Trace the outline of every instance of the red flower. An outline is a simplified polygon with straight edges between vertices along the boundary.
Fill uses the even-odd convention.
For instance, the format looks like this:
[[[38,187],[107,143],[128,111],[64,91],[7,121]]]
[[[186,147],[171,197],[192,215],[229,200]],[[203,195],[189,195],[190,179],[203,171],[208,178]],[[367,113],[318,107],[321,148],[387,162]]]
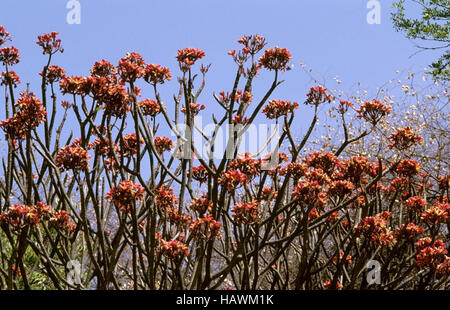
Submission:
[[[61,80],[61,79],[65,78],[66,74],[65,70],[58,66],[52,65],[53,66],[49,66],[46,72],[46,80],[50,83],[56,82]],[[43,70],[42,72],[38,73],[42,76],[43,76],[44,72]]]
[[[142,111],[144,115],[148,115],[154,117],[161,112],[161,108],[158,102],[154,100],[150,99],[146,99],[142,101],[138,103],[138,104]]]
[[[397,128],[396,132],[390,135],[388,139],[389,139],[390,143],[389,148],[391,149],[395,147],[399,150],[405,150],[411,147],[412,145],[417,144],[421,144],[423,140],[420,136],[415,134],[410,128],[411,127],[406,127],[404,128]]]
[[[427,203],[422,197],[418,196],[413,196],[404,201],[404,205],[406,208],[415,212],[422,212],[425,208],[427,205]]]
[[[341,162],[340,170],[341,170],[344,179],[348,179],[354,184],[359,184],[364,178],[371,170],[371,164],[367,158],[359,156],[354,156],[349,159]]]
[[[316,181],[299,181],[297,185],[293,188],[292,198],[299,203],[304,204],[312,208],[315,208],[319,210],[323,210],[326,207],[327,201],[321,185]]]
[[[0,79],[1,82],[0,85],[9,85],[10,83],[15,87],[13,88],[17,87],[17,85],[21,83],[19,76],[14,72],[16,71],[6,71],[1,74]]]
[[[168,215],[168,219],[170,223],[181,227],[185,227],[191,222],[191,218],[187,214],[180,212],[180,210],[170,207],[166,210]]]
[[[280,170],[280,175],[284,176],[291,175],[295,183],[302,177],[305,176],[308,168],[306,164],[296,163],[297,162],[293,162],[291,163],[290,163],[285,167]]]
[[[120,152],[121,152],[123,156],[128,156],[137,155],[138,145],[139,144],[140,145],[144,144],[144,141],[142,137],[140,139],[139,143],[138,143],[136,133],[132,133],[128,134],[124,134],[120,143]]]
[[[58,34],[57,32],[50,32],[52,33],[48,33],[41,35],[38,36],[38,41],[35,43],[42,47],[43,51],[43,54],[47,54],[51,55],[57,53],[58,51],[62,52],[64,51],[61,45],[61,40],[57,38]]]
[[[341,199],[352,192],[355,187],[350,181],[336,180],[338,181],[332,181],[327,191],[328,195],[332,197],[336,196],[337,197],[341,198]]]
[[[403,224],[398,228],[396,229],[395,234],[398,239],[403,238],[409,241],[410,241],[414,240],[417,236],[424,233],[424,229],[422,227],[418,226],[413,223],[408,223],[407,225]]]
[[[238,155],[238,158],[234,160],[229,164],[228,168],[234,170],[239,170],[239,171],[247,176],[247,180],[249,180],[256,176],[260,173],[261,165],[260,167],[261,161],[257,160],[251,157],[251,153],[247,152],[243,155]]]
[[[448,204],[444,203],[440,203],[439,201],[435,201],[435,203],[429,208],[422,213],[421,218],[422,221],[430,225],[438,225],[446,222],[450,210],[450,206]]]
[[[450,174],[446,174],[448,175],[443,175],[438,178],[438,182],[439,190],[444,191],[448,191],[450,186]]]
[[[298,109],[299,105],[297,102],[290,103],[292,102],[290,101],[274,100],[270,100],[267,105],[263,108],[262,113],[265,114],[268,119],[276,119],[283,115],[286,116],[290,113],[293,113],[295,109]]]
[[[317,152],[309,155],[303,160],[309,167],[321,169],[327,174],[330,175],[335,169],[335,167],[339,167],[340,163],[337,157],[330,153],[323,153]]]
[[[242,202],[235,205],[234,206],[231,211],[234,212],[232,216],[236,223],[239,224],[252,224],[259,223],[260,219],[259,212],[259,203],[256,201],[252,201],[248,203],[246,203]]]
[[[115,82],[115,79],[112,78],[117,74],[117,72],[113,65],[108,61],[103,59],[103,60],[95,62],[94,66],[90,69],[91,75],[97,77],[102,77],[111,79],[112,82]]]
[[[6,44],[6,40],[11,40],[11,38],[10,34],[6,31],[4,27],[0,25],[0,46],[4,44],[5,42]]]
[[[417,161],[410,159],[405,159],[400,162],[397,166],[395,170],[396,173],[402,176],[409,178],[414,176],[420,173],[421,167],[421,166]]]
[[[388,220],[392,215],[392,213],[385,211],[374,216],[363,218],[360,222],[355,229],[356,233],[364,236],[368,241],[384,246],[391,244],[395,244],[396,240],[393,235],[393,232],[389,230],[386,226]]]
[[[191,116],[193,116],[197,115],[200,111],[205,109],[205,105],[201,105],[198,103],[190,103],[190,110]],[[183,106],[180,111],[183,113],[185,113],[187,112],[186,107]]]
[[[41,202],[38,202],[38,204],[33,206],[21,205],[17,204],[10,207],[8,211],[0,214],[0,226],[7,225],[11,226],[13,230],[18,230],[24,228],[28,226],[38,226],[38,225],[42,219],[48,219],[50,212],[51,207]]]
[[[326,93],[327,89],[319,85],[315,87],[311,87],[309,91],[306,96],[307,96],[307,98],[305,102],[305,104],[313,105],[317,106],[323,103],[327,102],[329,103],[334,99],[332,95]]]
[[[155,197],[155,201],[158,208],[162,210],[170,209],[174,209],[174,207],[178,202],[178,200],[174,194],[173,189],[171,188],[166,188],[166,185],[162,185],[157,189],[157,193]]]
[[[80,76],[72,76],[70,77],[65,77],[60,81],[59,86],[60,84],[60,89],[63,95],[66,94],[70,94],[87,95],[90,91],[86,92],[84,87],[85,87],[86,79]]]
[[[117,187],[113,188],[109,191],[105,197],[107,200],[112,201],[115,206],[119,208],[123,212],[129,212],[133,206],[134,203],[138,200],[143,200],[145,190],[142,186],[129,180],[124,180],[126,181],[121,181]]]
[[[249,54],[254,55],[260,51],[266,45],[265,38],[259,35],[252,35],[248,36],[246,35],[239,39],[238,42],[244,46],[243,50],[245,50],[244,52]]]
[[[450,276],[450,257],[446,256],[445,255],[444,261],[436,267],[436,274],[438,278]]]
[[[331,289],[331,284],[333,283],[329,280],[328,280],[323,283],[323,287],[326,289]],[[341,283],[337,282],[336,287],[338,289],[344,288],[343,287],[343,285]]]
[[[184,48],[186,49],[179,50],[177,55],[176,58],[178,61],[182,70],[186,70],[198,60],[204,57],[205,55],[204,51],[203,51],[199,49],[189,48]]]
[[[158,253],[159,255],[163,255],[169,259],[172,260],[177,260],[183,257],[183,255],[189,256],[188,247],[182,242],[175,239],[169,240],[171,241],[166,241],[162,239],[161,238],[159,242]]]
[[[198,165],[200,166],[194,167],[192,169],[192,179],[193,179],[201,183],[205,183],[208,179],[208,170],[202,165]]]
[[[18,49],[13,46],[11,47],[5,47],[1,49],[0,50],[0,62],[2,62],[6,67],[7,65],[11,66],[18,63],[21,58],[21,57],[18,53]]]
[[[224,172],[222,177],[220,178],[219,179],[219,184],[220,184],[225,187],[228,191],[232,191],[236,189],[239,186],[245,184],[247,180],[247,176],[243,173],[237,170],[229,170],[225,172]]]
[[[104,103],[104,108],[105,114],[115,116],[120,118],[125,116],[130,110],[130,97],[127,91],[122,85],[118,84],[114,84],[112,85],[108,85],[106,89],[105,89],[99,93],[97,99],[99,103]]]
[[[267,69],[272,70],[280,70],[285,71],[291,69],[287,65],[291,58],[291,53],[285,48],[274,47],[276,48],[270,48],[265,51],[264,55],[259,58],[259,64]]]
[[[118,72],[123,82],[129,82],[133,83],[136,79],[140,78],[144,75],[145,71],[145,62],[140,54],[135,52],[130,53],[126,53],[128,54],[120,60],[118,66]]]
[[[164,80],[170,81],[171,79],[171,74],[169,69],[165,67],[163,67],[157,64],[150,64],[145,67],[144,80],[149,83],[154,85],[158,84],[162,84],[166,81]]]
[[[194,238],[212,240],[216,238],[221,239],[221,235],[220,231],[221,227],[221,223],[217,221],[213,218],[211,214],[207,213],[200,218],[193,220],[190,225],[189,228]]]
[[[358,118],[363,118],[367,121],[374,125],[380,121],[382,117],[383,117],[391,112],[391,108],[386,105],[385,103],[375,99],[372,99],[374,100],[368,102],[364,102],[361,106],[359,110],[357,110],[358,114]]]
[[[429,267],[434,268],[444,260],[446,256],[444,256],[448,253],[446,247],[445,243],[441,240],[437,239],[433,242],[430,237],[426,237],[419,240],[416,244],[416,262],[417,266],[422,267]]]
[[[161,154],[165,151],[170,151],[174,146],[173,141],[167,137],[156,137],[154,140],[154,145],[157,152],[157,153]]]
[[[341,114],[343,114],[347,112],[349,108],[355,106],[351,102],[343,100],[340,100],[339,105],[338,112]]]
[[[339,261],[343,259],[344,257],[344,252],[342,251],[341,250],[338,257],[337,253],[333,258],[333,261],[336,262],[339,260]],[[348,265],[352,263],[352,260],[350,255],[347,255],[345,259],[345,263]]]
[[[28,133],[36,128],[41,123],[46,120],[46,111],[39,99],[32,93],[28,93],[22,92],[20,97],[15,105],[18,111],[10,118],[1,122],[0,126],[11,139],[20,139],[25,138]]]
[[[209,199],[208,201],[206,194],[203,194],[202,196],[198,198],[194,198],[191,202],[190,207],[191,209],[197,212],[201,215],[205,214],[207,211],[211,212],[213,204]]]
[[[63,210],[59,211],[54,211],[52,214],[52,218],[51,216],[50,221],[56,229],[67,230],[72,231],[75,229],[75,225],[72,223],[68,214],[66,210]]]
[[[87,150],[76,144],[66,145],[65,147],[61,148],[56,157],[56,164],[60,169],[61,171],[68,170],[83,170],[89,168],[89,162],[90,156]]]

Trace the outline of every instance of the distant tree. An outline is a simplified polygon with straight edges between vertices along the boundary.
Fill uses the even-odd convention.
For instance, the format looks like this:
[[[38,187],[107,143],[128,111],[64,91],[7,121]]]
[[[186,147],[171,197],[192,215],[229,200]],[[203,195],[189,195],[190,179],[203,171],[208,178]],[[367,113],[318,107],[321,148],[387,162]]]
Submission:
[[[449,20],[450,14],[450,0],[412,0],[422,7],[421,18],[416,18],[405,15],[405,0],[394,2],[393,6],[396,10],[392,15],[394,26],[397,31],[405,32],[407,39],[418,40],[424,43],[430,41],[438,44],[434,46],[422,45],[418,45],[418,47],[425,50],[446,49],[443,55],[436,61],[430,65],[431,70],[430,74],[437,78],[446,80],[450,80],[450,71],[449,67],[450,57],[450,51],[448,48],[450,45],[450,24]]]

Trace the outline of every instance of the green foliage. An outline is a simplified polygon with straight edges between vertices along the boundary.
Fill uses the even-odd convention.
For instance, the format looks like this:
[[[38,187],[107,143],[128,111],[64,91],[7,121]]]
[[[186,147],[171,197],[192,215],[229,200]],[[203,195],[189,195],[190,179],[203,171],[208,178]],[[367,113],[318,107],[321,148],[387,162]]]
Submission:
[[[393,23],[396,30],[405,33],[408,39],[424,41],[433,41],[438,46],[430,47],[419,46],[423,49],[447,49],[442,56],[430,65],[432,75],[437,79],[450,80],[450,70],[449,66],[450,60],[450,52],[447,48],[450,46],[450,0],[417,0],[409,1],[415,3],[421,7],[421,17],[413,17],[405,15],[405,0],[401,0],[393,3],[393,7],[397,10],[391,14]]]

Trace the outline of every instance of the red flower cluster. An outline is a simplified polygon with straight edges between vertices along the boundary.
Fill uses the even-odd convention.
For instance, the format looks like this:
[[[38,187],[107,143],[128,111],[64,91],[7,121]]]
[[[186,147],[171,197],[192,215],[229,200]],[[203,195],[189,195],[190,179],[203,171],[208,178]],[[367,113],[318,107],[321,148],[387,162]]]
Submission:
[[[330,176],[334,169],[340,165],[340,163],[337,157],[330,153],[323,153],[318,152],[310,154],[303,160],[308,166],[309,167],[321,169]]]
[[[174,209],[174,207],[178,202],[178,200],[176,196],[175,196],[172,188],[167,188],[166,185],[162,185],[157,189],[157,193],[155,197],[156,206],[162,210],[165,210]]]
[[[395,169],[395,172],[400,175],[405,177],[410,178],[420,173],[421,167],[421,166],[417,161],[410,159],[405,159],[400,162]]]
[[[16,71],[6,71],[1,74],[0,79],[1,82],[0,85],[5,85],[5,86],[10,84],[14,86],[14,88],[18,86],[17,85],[21,83],[19,76],[14,72]]]
[[[86,150],[76,143],[72,143],[71,145],[67,145],[59,150],[56,156],[56,165],[59,167],[60,171],[69,170],[83,170],[89,168],[89,162],[90,156]]]
[[[245,184],[247,180],[247,176],[243,173],[237,170],[227,170],[227,171],[223,173],[223,175],[219,180],[219,184],[220,184],[225,187],[228,191],[232,191],[236,189],[239,186]]]
[[[211,214],[207,213],[200,218],[193,220],[190,225],[189,228],[194,238],[212,240],[215,238],[221,239],[221,235],[220,231],[221,227],[221,223],[217,221],[213,218]]]
[[[237,41],[238,43],[243,45],[244,46],[243,51],[244,53],[254,55],[258,53],[266,44],[265,38],[259,35],[249,35],[251,36],[246,35],[241,38]]]
[[[374,99],[373,100],[368,102],[364,102],[361,106],[359,110],[357,110],[358,116],[358,118],[363,118],[367,121],[374,125],[380,121],[382,117],[383,117],[391,112],[391,108],[389,107],[384,103],[378,100]]]
[[[395,244],[396,240],[393,235],[393,232],[389,230],[386,226],[388,219],[392,216],[391,212],[385,211],[374,216],[364,218],[360,222],[356,227],[355,230],[358,234],[362,235],[369,241],[384,246],[391,244]]]
[[[292,197],[299,203],[306,204],[311,208],[315,208],[319,210],[323,210],[326,207],[327,201],[325,193],[322,191],[322,187],[318,181],[299,181],[293,190]]]
[[[306,164],[296,163],[297,162],[293,162],[291,163],[290,163],[285,167],[280,170],[280,175],[284,176],[291,175],[295,183],[302,177],[306,175],[308,168]]]
[[[201,105],[198,103],[190,103],[190,109],[191,117],[193,114],[193,116],[197,115],[200,111],[205,109],[206,108],[205,105]],[[184,106],[179,110],[183,113],[186,113],[187,111],[185,106]]]
[[[447,219],[450,211],[450,205],[446,203],[440,203],[440,202],[436,200],[433,205],[423,212],[421,216],[421,220],[429,225],[439,225],[446,222]]]
[[[409,210],[411,210],[415,212],[422,212],[425,208],[427,205],[427,203],[422,197],[418,196],[413,196],[404,201],[404,206]]]
[[[333,96],[327,93],[327,88],[325,88],[319,85],[315,87],[311,87],[309,91],[306,96],[307,96],[307,98],[305,102],[305,104],[313,105],[317,106],[323,103],[327,102],[329,103],[334,99]]]
[[[105,197],[107,201],[112,201],[115,206],[119,208],[123,212],[129,212],[133,206],[136,200],[143,200],[145,190],[142,186],[129,180],[124,180],[126,181],[121,181],[117,187],[113,188],[109,191]]]
[[[439,190],[444,191],[448,191],[450,187],[450,174],[446,174],[448,175],[443,175],[438,178],[438,182]]]
[[[104,59],[100,61],[96,61],[94,65],[90,70],[92,76],[96,77],[100,77],[109,78],[113,83],[116,80],[112,78],[117,74],[115,67],[108,61]]]
[[[324,289],[328,289],[331,288],[331,284],[332,284],[331,280],[328,280],[324,282],[323,285]],[[336,287],[338,289],[342,289],[343,287],[343,285],[341,283],[337,282]]]
[[[172,207],[170,207],[166,210],[168,215],[168,219],[170,223],[181,227],[185,227],[191,222],[191,218],[188,214],[183,213],[179,210]]]
[[[259,64],[267,69],[272,70],[280,70],[285,71],[291,69],[287,65],[291,58],[291,53],[285,48],[274,47],[276,48],[270,48],[264,51],[264,55],[259,58]]]
[[[246,203],[242,202],[235,205],[234,206],[231,211],[234,212],[232,216],[236,223],[239,224],[254,224],[259,223],[260,219],[259,210],[259,202],[257,201],[252,201],[248,203]]]
[[[204,193],[201,197],[197,198],[195,198],[191,201],[190,208],[195,211],[202,215],[209,211],[210,212],[211,212],[213,204],[210,200],[209,201]]]
[[[118,66],[118,72],[123,82],[129,82],[133,83],[136,79],[140,78],[144,75],[145,71],[145,62],[140,54],[135,52],[130,53],[126,53],[128,54],[120,60]]]
[[[159,104],[156,100],[148,99],[146,99],[142,101],[138,103],[138,104],[142,111],[144,115],[148,115],[152,117],[154,117],[161,112],[161,108]]]
[[[202,165],[198,165],[200,166],[194,167],[192,169],[192,179],[193,179],[201,183],[206,183],[208,179],[209,173],[208,175],[208,170]]]
[[[204,51],[203,51],[199,49],[189,48],[184,48],[186,49],[179,50],[177,55],[176,58],[177,59],[179,63],[181,68],[186,70],[198,60],[204,57],[205,55]]]
[[[138,143],[137,137],[135,133],[131,133],[123,135],[122,139],[120,142],[120,152],[121,152],[123,156],[129,156],[136,155],[137,153],[138,148],[138,144],[140,145],[144,144],[144,141],[142,137],[140,137],[140,141]]]
[[[332,181],[329,186],[327,192],[329,196],[334,197],[338,197],[342,199],[342,198],[351,193],[355,187],[350,181],[344,180],[335,180],[337,181]]]
[[[340,114],[343,114],[347,112],[349,108],[355,106],[351,102],[343,100],[340,100],[339,104],[338,111]]]
[[[166,257],[171,260],[175,260],[179,259],[183,257],[183,255],[189,256],[188,247],[182,242],[178,240],[174,239],[167,241],[160,239],[159,241],[158,254]]]
[[[260,167],[261,161],[262,160],[257,160],[251,157],[251,153],[247,152],[243,155],[238,155],[238,157],[229,164],[228,169],[234,170],[238,170],[242,173],[246,175],[247,179],[248,180],[249,180],[256,176],[260,173],[261,165]]]
[[[154,145],[157,152],[157,153],[161,154],[165,151],[170,151],[174,146],[173,142],[170,138],[166,137],[156,137],[154,140]]]
[[[6,40],[11,40],[11,38],[10,34],[6,31],[4,27],[0,25],[0,46],[4,44],[5,42],[6,44]]]
[[[18,53],[18,49],[13,46],[11,47],[5,47],[0,49],[0,62],[1,62],[6,66],[10,66],[16,64],[20,61],[21,57]]]
[[[411,127],[407,127],[403,128],[398,128],[395,133],[391,134],[388,139],[389,139],[390,143],[389,148],[391,149],[395,147],[396,149],[401,150],[405,150],[411,147],[412,145],[417,144],[421,144],[423,139],[418,135],[413,132],[410,128]]]
[[[408,223],[405,227],[405,224],[403,224],[398,228],[396,229],[395,234],[398,240],[399,239],[403,238],[409,241],[413,241],[417,236],[424,233],[424,229],[421,227],[411,222],[412,223]]]
[[[450,276],[450,257],[446,256],[445,255],[444,261],[437,266],[436,269],[436,274],[438,278]]]
[[[354,156],[349,159],[342,161],[340,169],[342,173],[343,179],[348,179],[355,184],[359,184],[363,180],[366,175],[370,173],[371,169],[372,169],[371,164],[366,157],[358,156]]]
[[[41,220],[48,219],[51,211],[51,206],[47,205],[42,202],[38,202],[37,204],[32,206],[22,205],[17,204],[10,207],[8,211],[0,214],[0,226],[4,227],[9,226],[14,230],[19,230],[28,226],[38,226]]]
[[[336,262],[339,260],[339,261],[343,260],[344,256],[344,252],[342,251],[340,251],[339,255],[339,259],[337,254],[333,257],[333,261]],[[350,255],[347,255],[345,259],[345,263],[348,265],[352,263],[352,260]]]
[[[43,50],[43,54],[47,54],[51,55],[57,53],[58,51],[62,52],[64,51],[61,45],[61,39],[57,38],[58,34],[57,32],[50,32],[52,33],[48,33],[41,35],[38,36],[38,41],[35,43],[40,46],[41,46]]]
[[[97,100],[101,103],[104,103],[104,108],[105,114],[114,116],[118,117],[122,117],[126,115],[126,113],[130,111],[130,107],[129,105],[131,100],[129,95],[125,88],[121,85],[117,84],[109,85],[104,92],[98,94]]]
[[[419,240],[416,244],[416,262],[417,266],[422,267],[427,267],[434,268],[445,259],[445,255],[448,253],[446,247],[445,243],[441,240],[437,238],[434,242],[430,237],[426,237]]]
[[[14,115],[14,116],[8,119],[1,122],[0,127],[5,131],[6,135],[12,139],[20,139],[25,138],[30,131],[35,129],[42,122],[46,120],[46,111],[39,99],[32,93],[28,93],[22,92],[20,97],[15,105],[18,110]]]
[[[66,71],[62,68],[58,66],[54,65],[52,65],[47,68],[46,75],[45,77],[48,82],[51,83],[57,82],[66,77]],[[41,77],[42,76],[44,75],[44,71],[43,71],[39,73]]]
[[[297,102],[290,103],[292,102],[290,101],[274,100],[270,100],[267,105],[263,108],[262,113],[265,114],[268,119],[276,119],[282,116],[286,116],[290,113],[293,113],[295,109],[298,109],[299,105]]]
[[[172,77],[169,69],[165,67],[163,67],[157,64],[150,64],[145,67],[144,80],[149,83],[154,85],[158,84],[162,84],[166,81],[164,80],[170,81]]]
[[[72,223],[68,214],[66,210],[62,210],[60,211],[55,211],[52,213],[52,217],[50,219],[50,223],[57,229],[63,230],[67,230],[71,232],[75,230],[75,224]]]

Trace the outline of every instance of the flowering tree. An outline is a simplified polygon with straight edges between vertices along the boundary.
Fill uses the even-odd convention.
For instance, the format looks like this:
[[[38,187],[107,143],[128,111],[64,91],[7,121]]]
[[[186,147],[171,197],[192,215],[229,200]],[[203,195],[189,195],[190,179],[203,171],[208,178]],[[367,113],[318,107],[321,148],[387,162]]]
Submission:
[[[210,135],[196,126],[196,116],[207,108],[199,103],[209,66],[197,64],[206,55],[202,50],[190,48],[179,50],[176,58],[179,64],[178,91],[170,105],[164,104],[158,90],[173,78],[170,70],[160,65],[147,63],[139,53],[129,53],[115,66],[104,59],[95,63],[89,76],[68,76],[64,69],[51,64],[52,56],[63,51],[57,32],[37,37],[47,61],[41,73],[42,81],[40,99],[28,89],[16,96],[15,90],[20,83],[19,76],[11,68],[21,60],[15,47],[1,47],[0,61],[5,67],[0,79],[5,91],[5,119],[0,124],[8,144],[8,152],[4,159],[0,193],[0,288],[111,289],[366,289],[448,289],[450,262],[447,251],[449,236],[449,173],[441,169],[434,185],[428,182],[430,176],[422,173],[423,165],[409,154],[425,140],[409,126],[396,129],[383,139],[397,158],[383,153],[366,155],[347,152],[377,133],[378,127],[392,112],[392,106],[386,100],[340,101],[323,86],[314,86],[307,92],[301,109],[313,109],[313,115],[308,130],[298,142],[291,128],[299,103],[271,97],[274,90],[281,85],[280,75],[290,68],[291,55],[287,49],[277,47],[265,49],[266,40],[259,35],[245,36],[238,40],[241,49],[228,51],[237,68],[232,90],[213,95],[223,113],[220,118],[213,117],[214,129]],[[320,107],[333,104],[339,116],[342,142],[331,150],[304,154],[317,125]],[[260,115],[283,127],[271,153],[239,153],[241,138]],[[229,129],[224,154],[218,159],[213,156],[218,129],[225,123]],[[260,74],[273,74],[273,81],[262,96],[253,93],[253,81]],[[374,284],[366,278],[367,265],[376,260],[381,268],[379,279]],[[353,133],[347,119],[353,115],[368,127],[360,133]],[[76,136],[63,134],[69,117],[79,124]],[[193,138],[196,131],[201,135],[208,152],[200,152]],[[166,124],[175,135],[175,141],[159,134],[161,124]],[[138,84],[153,90],[153,97],[141,100]],[[5,45],[12,37],[0,26],[0,44]],[[194,83],[200,75],[201,81],[197,88]],[[266,140],[265,147],[273,139],[273,135]]]

